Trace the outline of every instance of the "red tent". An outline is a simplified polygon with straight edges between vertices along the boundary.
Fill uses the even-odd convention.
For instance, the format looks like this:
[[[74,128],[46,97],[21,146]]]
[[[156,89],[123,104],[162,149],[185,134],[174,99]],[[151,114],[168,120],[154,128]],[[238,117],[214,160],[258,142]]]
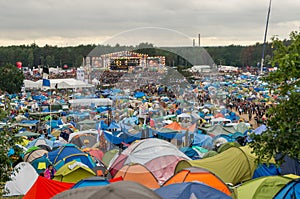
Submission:
[[[33,185],[23,198],[24,199],[49,199],[57,194],[66,190],[68,190],[75,184],[73,183],[69,183],[61,182],[54,180],[52,180],[39,176],[35,183]]]

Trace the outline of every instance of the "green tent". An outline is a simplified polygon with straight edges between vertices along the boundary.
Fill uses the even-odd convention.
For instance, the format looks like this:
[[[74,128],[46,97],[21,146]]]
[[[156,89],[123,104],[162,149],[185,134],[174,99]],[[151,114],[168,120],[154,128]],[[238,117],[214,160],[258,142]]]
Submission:
[[[119,153],[119,149],[113,149],[111,150],[106,152],[103,157],[102,160],[102,161],[107,168],[110,164],[110,162],[115,156],[115,155]]]
[[[230,183],[234,185],[252,179],[253,174],[257,166],[255,162],[256,156],[251,153],[251,148],[246,146],[244,147],[232,147],[225,151],[212,157],[207,158],[199,160],[191,160],[189,161],[183,160],[179,162],[176,167],[175,172],[176,173],[185,168],[192,167],[197,167],[206,169],[217,175],[219,177],[226,183]],[[273,160],[269,163],[275,163]]]
[[[249,181],[234,189],[235,195],[236,195],[238,199],[260,199],[273,198],[279,190],[292,180],[291,178],[280,176],[265,176],[263,177],[257,178]]]
[[[89,167],[80,162],[78,162],[75,160],[72,161],[67,163],[60,168],[55,174],[53,179],[58,181],[65,182],[76,183],[81,180],[85,178],[91,177],[96,175]]]

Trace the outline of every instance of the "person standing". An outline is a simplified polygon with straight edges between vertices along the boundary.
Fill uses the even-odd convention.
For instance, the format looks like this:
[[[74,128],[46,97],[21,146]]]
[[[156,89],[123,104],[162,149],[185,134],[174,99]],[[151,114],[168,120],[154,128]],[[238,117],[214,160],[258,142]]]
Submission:
[[[49,179],[53,179],[54,177],[55,172],[56,172],[52,164],[48,165],[48,166],[44,173],[44,177]]]

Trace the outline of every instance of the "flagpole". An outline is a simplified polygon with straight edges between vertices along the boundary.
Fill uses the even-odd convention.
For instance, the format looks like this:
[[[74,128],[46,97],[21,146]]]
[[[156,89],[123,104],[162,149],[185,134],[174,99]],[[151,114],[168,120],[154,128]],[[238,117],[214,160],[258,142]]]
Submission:
[[[264,40],[262,54],[261,65],[260,72],[262,75],[263,71],[264,61],[265,52],[266,44],[266,40],[268,28],[270,14],[271,8],[271,1],[273,0],[270,0],[269,3],[268,11],[267,15],[266,28],[265,26]]]

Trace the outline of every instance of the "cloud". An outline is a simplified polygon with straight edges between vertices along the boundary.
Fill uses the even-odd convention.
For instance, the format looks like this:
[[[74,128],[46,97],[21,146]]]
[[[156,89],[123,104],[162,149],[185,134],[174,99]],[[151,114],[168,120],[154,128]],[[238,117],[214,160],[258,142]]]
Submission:
[[[51,45],[58,40],[71,45],[77,45],[86,42],[97,43],[101,43],[119,33],[128,30],[143,27],[160,27],[181,32],[191,38],[187,43],[192,44],[191,40],[196,37],[200,32],[204,45],[224,45],[233,43],[238,44],[251,44],[262,41],[264,32],[268,5],[269,1],[253,0],[249,1],[233,0],[212,0],[208,1],[204,0],[129,0],[125,1],[121,0],[100,1],[98,0],[45,0],[41,1],[31,0],[0,1],[0,18],[1,22],[0,33],[0,45],[13,44],[24,41],[35,41],[45,42]],[[269,39],[274,34],[286,37],[293,30],[299,30],[300,25],[299,18],[300,1],[288,0],[283,1],[273,0],[270,23]],[[151,38],[159,41],[160,36],[162,44],[165,38],[164,31],[150,30],[149,28],[149,33],[145,39]],[[182,36],[179,34],[177,40],[175,37],[174,41],[179,41]],[[133,42],[136,40],[131,41],[127,38],[127,42]]]

